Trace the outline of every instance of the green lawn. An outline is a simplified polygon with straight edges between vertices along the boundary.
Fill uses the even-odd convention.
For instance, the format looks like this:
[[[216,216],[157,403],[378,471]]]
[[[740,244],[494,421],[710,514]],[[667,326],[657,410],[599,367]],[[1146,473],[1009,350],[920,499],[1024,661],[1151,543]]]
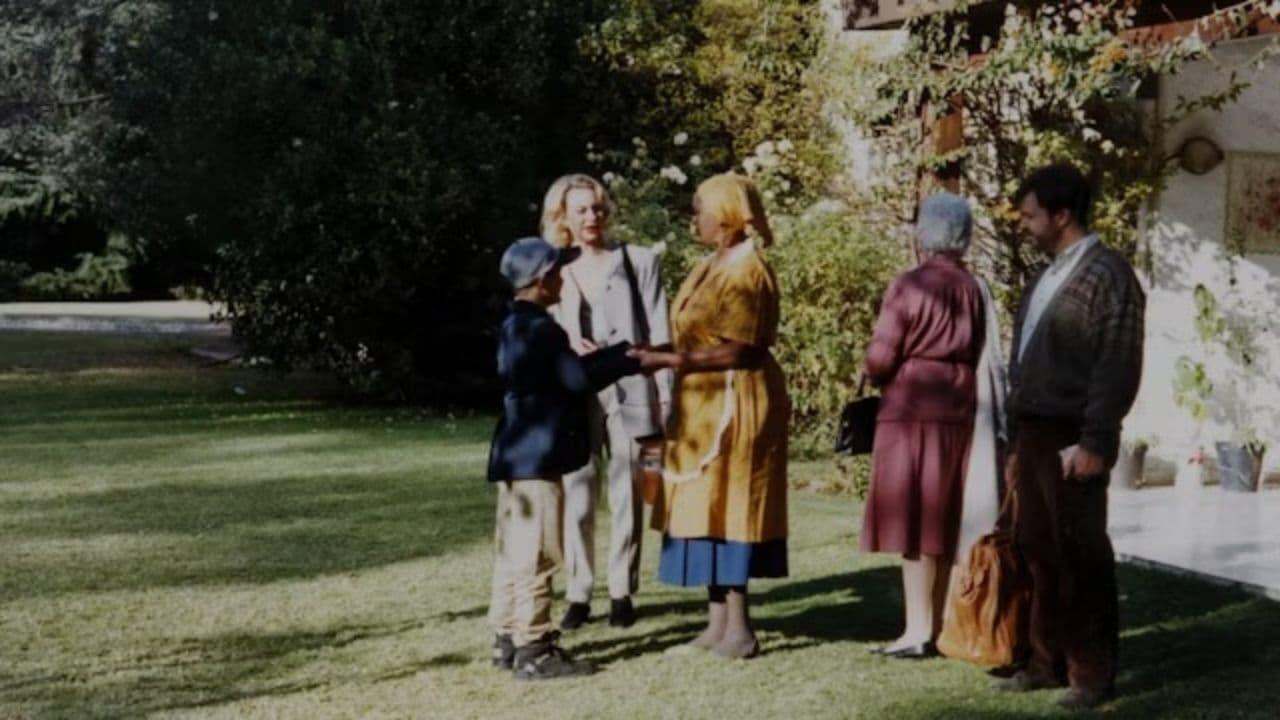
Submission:
[[[547,684],[521,685],[489,668],[486,607],[493,497],[481,478],[491,420],[347,406],[320,380],[203,366],[184,357],[181,341],[0,333],[0,660],[0,718],[220,717],[225,718],[627,717],[1026,718],[1056,716],[1050,692],[1021,697],[993,696],[981,670],[947,660],[904,665],[865,652],[898,631],[900,589],[892,561],[855,552],[858,509],[851,500],[793,493],[790,580],[759,584],[756,615],[766,653],[755,661],[730,663],[707,657],[667,657],[660,651],[697,631],[703,598],[647,582],[637,601],[644,618],[632,630],[614,631],[598,622],[566,639],[570,648],[606,667],[594,678]],[[1280,717],[1280,606],[1255,597],[1146,571],[1122,568],[1122,696],[1104,710],[1109,718]],[[800,464],[794,472],[821,479],[823,464]],[[654,574],[651,533],[644,578]]]

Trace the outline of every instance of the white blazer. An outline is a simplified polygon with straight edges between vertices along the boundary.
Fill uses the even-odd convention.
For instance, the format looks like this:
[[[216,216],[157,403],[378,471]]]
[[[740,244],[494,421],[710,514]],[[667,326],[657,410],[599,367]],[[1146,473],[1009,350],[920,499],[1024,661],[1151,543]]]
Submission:
[[[647,321],[650,345],[661,345],[671,342],[667,297],[662,283],[659,253],[650,248],[625,244],[614,251],[614,258],[604,283],[601,300],[592,306],[592,336],[597,345],[605,347],[624,342],[641,343],[641,331],[623,259],[624,248],[635,272],[638,292],[642,306],[639,311]],[[662,432],[666,419],[663,415],[663,407],[669,412],[673,378],[671,371],[662,371],[651,377],[640,375],[626,377],[599,394],[607,412],[621,412],[624,425],[634,438]],[[559,304],[551,309],[552,314],[575,344],[583,338],[579,322],[582,301],[582,290],[566,271]]]

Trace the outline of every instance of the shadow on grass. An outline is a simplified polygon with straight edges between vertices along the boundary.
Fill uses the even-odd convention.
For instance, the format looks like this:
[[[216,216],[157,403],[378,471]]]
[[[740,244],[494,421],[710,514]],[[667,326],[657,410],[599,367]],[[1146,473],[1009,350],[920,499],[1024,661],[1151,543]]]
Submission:
[[[51,675],[2,679],[0,693],[6,702],[18,705],[34,717],[79,718],[91,707],[93,718],[134,718],[157,712],[208,707],[257,698],[277,697],[354,682],[370,685],[431,670],[468,664],[472,658],[455,652],[409,662],[374,676],[362,675],[359,666],[320,674],[306,673],[307,680],[296,679],[300,669],[357,643],[376,641],[418,631],[424,626],[419,622],[341,625],[327,630],[260,634],[237,633],[187,640],[129,662],[100,666],[66,667]]]
[[[1280,605],[1269,600],[1153,570],[1123,566],[1119,569],[1122,604],[1122,633],[1116,699],[1102,707],[1098,713],[1108,718],[1198,718],[1276,718],[1280,704],[1280,686],[1276,682],[1276,668],[1280,666]],[[1027,699],[1043,705],[1033,712],[1007,708],[998,694],[976,699],[964,707],[944,689],[925,688],[889,708],[886,717],[929,719],[943,717],[964,720],[1021,720],[1034,717],[1071,717],[1054,706],[1056,692],[1039,692]]]
[[[220,484],[165,484],[123,488],[50,499],[10,501],[0,504],[0,514],[7,516],[0,538],[17,543],[46,538],[56,547],[71,539],[89,543],[93,550],[29,556],[8,554],[0,559],[0,571],[6,579],[0,597],[6,599],[86,591],[131,590],[171,586],[275,581],[371,568],[405,560],[443,555],[478,541],[491,532],[491,497],[475,488],[481,481],[465,468],[430,478],[416,472],[362,476],[305,476],[267,481]]]
[[[898,567],[875,567],[857,571],[827,576],[780,585],[759,596],[758,603],[799,605],[804,608],[790,614],[770,615],[759,618],[756,624],[764,632],[776,632],[791,638],[806,638],[806,642],[789,646],[790,651],[828,642],[873,642],[890,640],[897,635],[902,623],[901,575]],[[822,603],[808,602],[812,597],[829,596]]]

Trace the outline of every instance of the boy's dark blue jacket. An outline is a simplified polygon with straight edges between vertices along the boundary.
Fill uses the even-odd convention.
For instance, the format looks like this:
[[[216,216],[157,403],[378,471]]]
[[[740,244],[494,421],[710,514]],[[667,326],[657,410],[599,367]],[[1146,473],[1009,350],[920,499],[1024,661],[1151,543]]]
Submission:
[[[505,385],[504,408],[490,450],[488,481],[553,479],[586,465],[590,458],[588,415],[589,397],[622,377],[640,372],[639,361],[626,356],[629,345],[621,344],[580,357],[571,349],[567,335],[542,306],[517,299],[502,324],[498,344],[498,372]]]

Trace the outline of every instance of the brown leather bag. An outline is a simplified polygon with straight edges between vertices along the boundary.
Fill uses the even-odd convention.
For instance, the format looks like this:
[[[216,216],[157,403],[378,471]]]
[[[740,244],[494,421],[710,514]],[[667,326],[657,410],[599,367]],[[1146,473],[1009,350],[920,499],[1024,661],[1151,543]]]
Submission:
[[[1022,658],[1027,648],[1031,585],[1027,567],[1016,546],[1013,522],[1016,491],[1012,488],[1007,492],[995,530],[979,539],[973,546],[968,560],[950,594],[942,631],[936,646],[943,655],[988,667],[1002,667],[1014,664]]]

